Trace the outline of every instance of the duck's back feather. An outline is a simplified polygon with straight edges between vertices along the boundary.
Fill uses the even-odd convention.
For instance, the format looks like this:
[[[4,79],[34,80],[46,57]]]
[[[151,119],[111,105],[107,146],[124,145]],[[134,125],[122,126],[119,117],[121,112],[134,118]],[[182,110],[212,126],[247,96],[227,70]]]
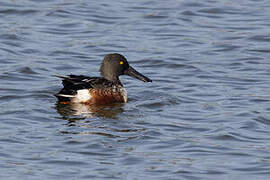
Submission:
[[[115,101],[121,101],[126,102],[126,93],[123,87],[115,84],[113,82],[106,79],[102,77],[91,77],[80,75],[70,75],[66,76],[56,76],[62,78],[62,83],[64,87],[62,88],[60,92],[55,95],[58,99],[60,101],[78,101],[83,100],[87,101],[87,97],[90,100],[92,97],[92,95],[95,95],[95,100],[101,99],[99,100],[101,103],[102,96],[107,99],[103,99],[103,101],[111,101],[108,99],[112,98],[117,100]]]

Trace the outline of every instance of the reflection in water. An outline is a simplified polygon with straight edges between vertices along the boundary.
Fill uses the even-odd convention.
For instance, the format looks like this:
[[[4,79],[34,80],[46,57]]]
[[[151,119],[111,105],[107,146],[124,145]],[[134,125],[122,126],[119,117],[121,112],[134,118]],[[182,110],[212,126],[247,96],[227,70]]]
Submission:
[[[56,105],[57,112],[62,115],[63,118],[69,120],[73,121],[76,120],[83,119],[86,117],[91,117],[89,118],[98,117],[102,117],[115,119],[118,114],[123,112],[124,111],[122,107],[123,107],[124,104],[120,103],[119,104],[103,105],[89,105],[78,103],[62,104],[58,102]],[[81,116],[84,118],[80,118],[76,117],[74,120],[74,117],[72,118],[69,116]]]
[[[124,104],[120,104],[102,105],[87,105],[78,103],[62,104],[58,102],[55,107],[64,120],[67,120],[68,122],[65,130],[61,130],[61,134],[69,134],[76,135],[74,134],[83,135],[92,135],[105,136],[111,138],[115,138],[119,141],[125,141],[135,139],[137,138],[139,133],[146,130],[145,128],[137,127],[132,126],[132,127],[123,124],[123,121],[116,121],[117,125],[115,126],[111,124],[106,124],[102,123],[99,119],[88,120],[87,118],[92,118],[99,117],[111,119],[110,120],[111,123],[112,119],[117,119],[117,115],[125,111],[122,108]],[[75,128],[79,126],[79,129]]]

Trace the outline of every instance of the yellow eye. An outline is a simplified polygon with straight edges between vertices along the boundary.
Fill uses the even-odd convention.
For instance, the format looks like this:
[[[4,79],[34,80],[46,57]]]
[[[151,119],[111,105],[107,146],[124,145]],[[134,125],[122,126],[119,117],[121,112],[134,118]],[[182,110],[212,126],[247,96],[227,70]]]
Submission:
[[[125,63],[122,61],[120,61],[121,66],[123,64]]]

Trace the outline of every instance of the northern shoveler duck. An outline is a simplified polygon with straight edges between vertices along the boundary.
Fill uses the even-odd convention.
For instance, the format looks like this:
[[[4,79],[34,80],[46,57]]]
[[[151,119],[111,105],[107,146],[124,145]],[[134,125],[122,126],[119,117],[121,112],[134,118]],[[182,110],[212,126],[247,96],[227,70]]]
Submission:
[[[62,78],[62,82],[63,86],[62,90],[58,93],[56,95],[60,103],[67,103],[71,102],[74,103],[97,104],[107,104],[119,102],[120,103],[127,103],[127,93],[120,81],[119,76],[124,75],[128,75],[132,77],[136,78],[145,82],[152,82],[152,80],[138,72],[133,68],[129,64],[127,60],[124,56],[120,54],[115,53],[113,54],[109,54],[105,56],[102,63],[100,68],[100,72],[103,77],[89,77],[81,75],[69,75],[65,77],[59,75],[58,77]]]

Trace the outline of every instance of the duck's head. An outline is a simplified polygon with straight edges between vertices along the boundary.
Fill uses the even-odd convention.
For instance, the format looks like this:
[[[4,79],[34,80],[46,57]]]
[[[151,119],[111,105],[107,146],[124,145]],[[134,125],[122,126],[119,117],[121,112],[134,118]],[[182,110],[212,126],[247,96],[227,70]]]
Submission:
[[[119,80],[119,76],[123,75],[127,75],[145,82],[152,82],[152,80],[138,72],[133,68],[130,66],[127,60],[124,56],[120,54],[115,53],[113,54],[109,54],[105,56],[101,65],[100,70],[102,76],[106,79],[116,82],[120,82]]]

